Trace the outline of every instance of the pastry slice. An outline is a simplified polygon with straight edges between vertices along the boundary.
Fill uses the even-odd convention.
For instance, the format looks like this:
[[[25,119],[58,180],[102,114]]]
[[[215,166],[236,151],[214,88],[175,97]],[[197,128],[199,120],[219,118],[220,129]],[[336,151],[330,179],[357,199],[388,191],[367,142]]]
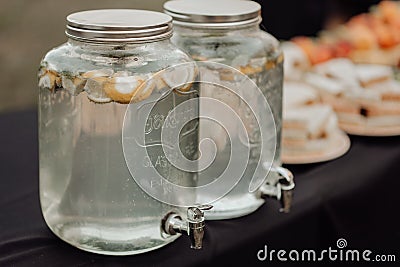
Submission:
[[[357,78],[360,82],[363,87],[367,87],[372,85],[378,83],[389,80],[393,77],[393,73],[392,69],[388,66],[379,65],[371,64],[358,64],[355,69],[356,71],[356,76]]]
[[[354,65],[349,59],[345,58],[337,58],[315,65],[313,69],[316,73],[327,77],[336,79],[340,81],[344,84],[351,87],[354,86],[359,86],[359,82],[356,75],[356,70]]]
[[[281,45],[284,55],[284,61],[285,79],[290,80],[300,80],[302,76],[304,71],[309,68],[310,64],[309,60],[307,56],[303,50],[299,46],[292,42],[285,42]]]
[[[283,88],[283,106],[286,108],[292,108],[306,105],[310,105],[315,104],[319,102],[319,97],[315,89],[311,86],[304,83],[294,82],[285,81]]]
[[[284,130],[303,132],[301,135],[299,134],[296,136],[304,136],[305,132],[308,139],[314,139],[318,138],[327,134],[327,126],[329,123],[330,117],[334,114],[331,107],[324,105],[315,105],[290,109],[284,110],[283,117],[283,126]]]
[[[326,77],[318,74],[312,73],[307,73],[305,77],[305,81],[309,84],[318,89],[321,94],[328,94],[336,96],[340,96],[342,94],[346,91],[346,87],[343,83],[336,79]]]
[[[286,153],[305,152],[315,152],[322,151],[327,148],[327,147],[330,142],[332,134],[338,132],[338,125],[336,116],[330,107],[326,105],[315,105],[311,106],[306,106],[285,111],[283,119],[282,144]]]

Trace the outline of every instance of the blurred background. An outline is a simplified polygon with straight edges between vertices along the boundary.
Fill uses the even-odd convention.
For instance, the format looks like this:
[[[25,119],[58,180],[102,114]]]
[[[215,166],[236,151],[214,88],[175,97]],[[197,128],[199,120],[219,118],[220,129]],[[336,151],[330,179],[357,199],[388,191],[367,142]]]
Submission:
[[[0,0],[0,112],[35,108],[37,97],[37,79],[36,74],[40,60],[50,49],[66,41],[64,33],[65,23],[65,17],[69,14],[80,10],[107,8],[130,8],[160,11],[165,0],[87,0],[83,1],[77,0]],[[366,11],[370,5],[379,2],[375,0],[257,0],[263,7],[263,27],[279,39],[287,39],[296,35],[313,35],[323,27],[342,22],[352,15]]]

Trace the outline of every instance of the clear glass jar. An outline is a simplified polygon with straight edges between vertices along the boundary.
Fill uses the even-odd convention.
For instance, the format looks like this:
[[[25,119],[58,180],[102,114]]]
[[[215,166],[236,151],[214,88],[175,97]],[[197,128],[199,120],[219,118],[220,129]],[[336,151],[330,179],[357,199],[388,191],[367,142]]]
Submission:
[[[172,42],[189,54],[197,61],[208,61],[221,63],[233,67],[249,77],[259,88],[267,100],[272,111],[275,124],[268,125],[267,135],[276,136],[276,148],[273,160],[273,165],[280,166],[280,145],[282,110],[283,55],[279,47],[279,42],[272,36],[258,28],[261,21],[260,13],[261,9],[259,4],[252,1],[228,0],[215,1],[211,0],[196,1],[184,0],[169,1],[164,4],[164,12],[173,17],[175,29]],[[204,86],[200,90],[200,95],[218,99],[230,105],[240,116],[246,127],[250,142],[250,160],[245,172],[237,186],[228,194],[213,204],[214,208],[207,213],[207,219],[227,219],[241,216],[251,213],[264,203],[257,191],[249,192],[249,184],[253,175],[267,176],[269,169],[262,173],[254,173],[260,157],[261,141],[258,127],[254,127],[254,116],[248,115],[252,113],[246,105],[240,104],[236,106],[230,104],[233,95],[223,89],[206,90]],[[211,180],[216,173],[220,173],[223,167],[229,159],[229,149],[221,149],[216,156],[216,167],[210,169],[199,174],[199,180]],[[200,139],[207,138],[215,139],[216,135],[224,131],[217,125],[211,126],[206,122],[200,121]],[[232,78],[224,72],[215,75],[215,81],[224,84]],[[275,184],[279,177],[271,172],[266,180],[271,180],[271,184]],[[255,112],[268,112],[256,107]],[[271,162],[264,162],[267,166],[271,166]],[[210,69],[209,75],[213,75],[213,70]],[[263,151],[270,155],[272,151]],[[203,69],[202,73],[208,71]]]
[[[40,196],[42,211],[47,224],[56,235],[65,241],[81,249],[102,254],[123,255],[140,253],[155,249],[173,241],[177,236],[166,236],[161,229],[161,220],[172,210],[185,217],[182,209],[157,201],[142,190],[135,182],[127,167],[123,151],[122,134],[125,113],[130,102],[141,103],[147,99],[168,92],[152,112],[147,121],[151,128],[151,118],[158,117],[161,124],[170,110],[187,99],[197,98],[195,94],[180,94],[169,89],[167,81],[150,86],[144,82],[148,78],[173,65],[193,61],[170,42],[172,27],[171,17],[157,12],[134,10],[98,10],[74,13],[67,18],[67,42],[47,53],[41,63],[39,74],[39,139],[40,161]],[[145,139],[153,144],[148,156],[143,158],[142,168],[153,166],[160,172],[170,175],[172,182],[177,176],[181,185],[193,185],[193,173],[181,171],[164,162],[162,147],[153,146],[160,140],[160,130],[153,127]],[[190,135],[181,140],[180,147],[191,146],[185,156],[195,159],[197,151],[197,123],[186,126],[194,128]]]

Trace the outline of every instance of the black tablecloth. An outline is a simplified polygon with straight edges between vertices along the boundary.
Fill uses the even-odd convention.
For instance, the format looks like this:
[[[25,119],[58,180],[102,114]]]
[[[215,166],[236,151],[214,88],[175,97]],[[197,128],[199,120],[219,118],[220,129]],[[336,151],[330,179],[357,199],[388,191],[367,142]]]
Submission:
[[[181,237],[173,243],[158,250],[140,255],[119,257],[98,255],[81,251],[65,243],[52,234],[45,224],[40,211],[38,192],[38,166],[37,117],[35,111],[0,114],[0,266],[214,266],[218,264],[222,266],[283,266],[281,262],[260,262],[257,258],[257,252],[266,245],[271,249],[284,249],[288,251],[292,249],[325,249],[336,246],[336,239],[343,238],[347,239],[348,248],[372,250],[374,254],[394,254],[399,265],[400,260],[400,220],[398,215],[400,199],[400,137],[351,137],[352,146],[349,152],[340,158],[330,162],[306,165],[288,166],[296,176],[296,188],[293,206],[290,214],[278,214],[279,203],[270,199],[257,211],[249,216],[232,220],[207,222],[207,231],[203,250],[197,251],[189,249],[189,239]]]

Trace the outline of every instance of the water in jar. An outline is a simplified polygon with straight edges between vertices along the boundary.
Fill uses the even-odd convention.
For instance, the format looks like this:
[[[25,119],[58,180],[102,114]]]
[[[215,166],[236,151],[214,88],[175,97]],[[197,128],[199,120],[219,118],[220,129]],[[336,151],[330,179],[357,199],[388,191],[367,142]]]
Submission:
[[[161,219],[170,211],[179,209],[162,203],[154,199],[138,187],[131,175],[124,159],[121,134],[125,113],[128,105],[104,99],[104,94],[97,90],[93,90],[93,95],[88,94],[89,90],[71,94],[66,82],[57,81],[61,86],[57,88],[41,88],[39,101],[40,131],[40,189],[41,203],[45,220],[53,232],[66,241],[82,249],[103,254],[123,255],[144,252],[164,245],[178,236],[165,237],[161,230]],[[153,166],[171,182],[190,187],[194,179],[193,174],[181,171],[165,161],[161,146],[153,146],[148,150],[149,156],[143,158],[143,168]],[[163,120],[173,107],[197,95],[190,94],[182,95],[172,91],[158,103],[148,119],[148,128],[152,129],[146,136],[146,142],[157,142],[160,138],[160,129],[155,127],[154,118],[159,118],[158,124],[162,124]],[[193,130],[191,135],[181,139],[180,145],[186,157],[195,159],[197,151],[197,131]],[[194,129],[198,126],[195,121],[185,126]],[[66,75],[71,79],[76,78]]]

